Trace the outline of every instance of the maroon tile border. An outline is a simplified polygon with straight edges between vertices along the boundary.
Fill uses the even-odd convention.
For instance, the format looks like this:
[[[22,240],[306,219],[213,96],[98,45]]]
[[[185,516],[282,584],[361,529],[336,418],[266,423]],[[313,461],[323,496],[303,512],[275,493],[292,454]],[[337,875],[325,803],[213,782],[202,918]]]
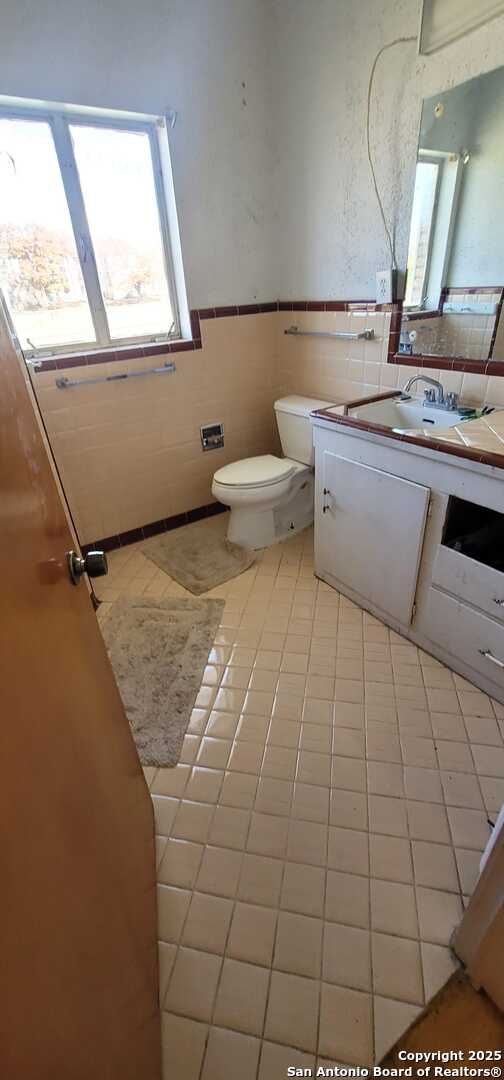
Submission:
[[[428,310],[424,310],[416,312],[407,310],[404,314],[405,321],[421,321],[442,316],[442,305],[438,309]]]
[[[388,358],[392,364],[442,370],[459,371],[461,372],[504,377],[504,361],[484,360],[470,360],[445,356],[437,356],[433,354],[422,354],[404,355],[397,352]]]
[[[214,502],[173,516],[153,522],[148,523],[145,525],[116,535],[98,539],[92,543],[81,546],[81,550],[85,554],[92,550],[98,549],[106,551],[110,551],[163,533],[204,518],[213,516],[225,512],[228,508],[218,502]]]
[[[254,303],[239,305],[233,305],[201,308],[195,310],[200,320],[234,316],[243,316],[253,314],[268,313],[277,311],[279,306],[278,300],[273,302]]]
[[[201,320],[228,317],[235,317],[275,312],[279,310],[302,311],[350,311],[364,308],[368,310],[390,310],[394,305],[378,305],[373,301],[360,300],[338,301],[299,300],[297,301],[279,301],[200,308],[190,310],[191,339],[171,341],[113,349],[98,350],[44,358],[40,358],[40,367],[36,368],[36,361],[30,365],[35,372],[60,371],[73,368],[176,353],[201,349]]]
[[[224,317],[231,317],[274,312],[278,310],[278,301],[257,304],[237,305],[195,309],[190,310],[191,339],[177,340],[115,349],[106,349],[68,355],[40,358],[40,368],[36,367],[37,362],[36,358],[30,365],[35,372],[58,371],[78,367],[117,362],[126,360],[198,350],[202,348],[200,320]]]
[[[381,305],[372,300],[323,300],[319,301],[311,300],[280,300],[277,305],[279,311],[319,311],[332,312],[337,311],[350,312],[358,310],[366,310],[371,313],[385,311],[394,311],[402,307],[402,303],[386,304]]]
[[[504,288],[501,284],[497,286],[487,286],[457,287],[445,286],[441,289],[438,310],[432,311],[407,313],[408,319],[417,320],[432,318],[442,315],[448,295],[457,294],[500,293],[500,298],[498,302],[495,318],[494,327],[487,360],[473,360],[467,361],[463,358],[445,357],[439,358],[446,361],[456,360],[456,366],[451,370],[470,370],[466,367],[461,369],[459,363],[479,365],[470,369],[475,372],[482,373],[482,367],[491,361],[494,345],[504,300]],[[406,355],[403,359],[410,363],[429,354],[412,354],[412,358]],[[398,345],[392,350],[389,346],[389,353],[388,362],[399,362],[393,358],[398,349]],[[493,371],[486,374],[500,375],[504,372]],[[416,366],[427,366],[419,362]]]
[[[496,293],[503,289],[502,284],[494,286],[478,286],[464,287],[460,286],[456,287],[452,286],[443,286],[441,290],[441,295],[445,297],[450,293],[461,294],[470,294],[472,295],[480,293]]]
[[[504,300],[504,287],[501,292],[501,296],[497,308],[492,336],[489,348],[489,358],[492,358],[496,338],[499,326],[500,320],[502,316]]]
[[[315,411],[312,415],[334,423],[385,436],[396,441],[417,445],[446,454],[473,460],[477,462],[499,468],[504,469],[504,454],[498,454],[477,449],[437,440],[433,438],[396,432],[391,428],[368,421],[352,417],[332,414],[327,410],[322,409]]]
[[[144,357],[163,355],[202,349],[201,321],[225,317],[236,317],[281,311],[303,311],[348,312],[365,310],[371,313],[384,311],[391,313],[391,319],[387,360],[391,363],[422,367],[490,374],[497,376],[504,376],[504,362],[468,360],[450,357],[436,357],[426,354],[403,355],[398,353],[402,312],[402,300],[391,304],[380,305],[371,300],[281,300],[271,302],[192,309],[190,313],[192,339],[181,340],[120,348],[116,350],[100,350],[79,354],[42,358],[39,369],[34,364],[30,365],[35,372],[59,371],[76,367],[90,366]],[[465,292],[496,291],[501,286],[460,290]],[[441,312],[416,313],[412,318],[431,318]],[[493,343],[504,298],[502,289],[499,310],[496,316]]]
[[[168,342],[155,343],[148,345],[131,346],[125,349],[107,350],[64,356],[55,356],[48,358],[39,358],[40,367],[37,367],[37,357],[30,361],[30,367],[37,373],[66,370],[71,368],[105,364],[127,360],[158,356],[202,349],[201,338],[194,338],[190,340],[180,340]]]
[[[358,407],[365,404],[369,404],[399,396],[400,396],[401,390],[389,390],[389,391],[370,396],[366,396],[362,398],[353,400],[345,403],[344,408],[344,415],[347,415],[350,408]]]
[[[387,362],[391,362],[391,357],[398,351],[399,347],[400,334],[402,315],[402,301],[401,301],[391,306],[391,320],[388,345],[387,358]]]
[[[366,311],[370,313],[381,312],[391,312],[391,319],[387,359],[389,363],[399,347],[399,343],[402,312],[402,301],[397,301],[391,304],[378,304],[373,300],[362,300],[290,301],[279,300],[278,305],[278,311],[311,311],[340,312]]]

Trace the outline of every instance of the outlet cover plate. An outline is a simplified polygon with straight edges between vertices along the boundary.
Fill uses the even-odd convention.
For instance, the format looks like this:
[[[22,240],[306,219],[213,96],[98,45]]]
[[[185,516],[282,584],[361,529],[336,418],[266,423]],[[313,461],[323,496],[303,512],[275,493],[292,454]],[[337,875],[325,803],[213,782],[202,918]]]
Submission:
[[[393,302],[393,270],[391,269],[376,271],[376,302],[380,304],[388,304]]]

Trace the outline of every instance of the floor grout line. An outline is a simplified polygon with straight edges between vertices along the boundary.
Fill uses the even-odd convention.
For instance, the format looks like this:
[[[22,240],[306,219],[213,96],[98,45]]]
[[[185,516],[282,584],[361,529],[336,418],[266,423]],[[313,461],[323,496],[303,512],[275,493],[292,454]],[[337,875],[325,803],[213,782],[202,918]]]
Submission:
[[[479,858],[478,829],[490,814],[502,779],[477,773],[486,755],[473,755],[473,747],[503,749],[502,706],[314,576],[309,534],[266,551],[246,573],[207,594],[224,599],[224,609],[203,681],[205,703],[187,734],[180,763],[187,771],[176,794],[152,791],[152,797],[176,802],[173,824],[183,802],[205,807],[206,839],[181,838],[159,834],[163,848],[158,866],[159,886],[190,894],[177,942],[161,942],[173,948],[171,969],[161,1006],[164,1011],[181,947],[218,958],[220,964],[209,1023],[174,1011],[173,1015],[207,1028],[200,1069],[187,1080],[202,1079],[226,960],[231,959],[268,972],[262,1029],[251,1037],[259,1043],[256,1078],[260,1077],[266,1041],[290,1050],[291,1044],[265,1035],[274,972],[296,977],[318,986],[315,1051],[301,1052],[316,1059],[321,1056],[322,993],[325,984],[370,999],[372,1052],[375,1060],[375,984],[373,936],[417,944],[418,976],[424,1002],[428,996],[422,944],[448,952],[443,929],[421,924],[419,900],[456,906],[464,903],[467,875]],[[367,940],[371,990],[358,989],[345,971],[331,970],[337,981],[323,980],[326,931],[330,926],[351,927],[358,924],[327,917],[345,909],[327,907],[330,872],[367,883]],[[184,595],[177,584],[151,570],[138,545],[112,558],[108,607],[116,595]],[[270,964],[230,956],[227,948],[239,903],[275,913]],[[289,957],[275,960],[282,915],[319,921],[322,947],[317,973],[299,975]],[[182,944],[195,894],[228,901],[230,916],[223,946]],[[407,887],[416,924],[414,934],[391,932],[377,919],[371,887],[376,880],[398,891]],[[321,913],[296,909],[296,900],[283,895],[288,865],[321,873]],[[248,856],[280,867],[279,895],[242,900],[239,895]],[[239,856],[240,866],[235,888],[198,880],[208,850]],[[353,835],[366,837],[367,874],[353,873],[360,864],[354,859],[349,871],[341,858],[330,867],[329,842]],[[169,882],[170,841],[195,844],[200,849],[187,886]],[[456,843],[454,811],[476,812],[470,848]],[[228,744],[227,760],[217,766],[197,759],[205,737]],[[210,801],[191,797],[190,782],[197,768],[205,770],[204,781],[220,775]],[[425,875],[417,860],[428,852],[427,844],[441,861],[436,885],[420,883]],[[382,839],[386,858],[402,858],[408,851],[410,868],[373,864],[374,837]],[[257,748],[257,759],[249,758],[250,771],[233,768],[233,747]],[[442,812],[446,839],[434,836],[433,818],[422,818],[421,806]],[[305,845],[297,858],[289,844],[298,833],[303,842],[323,842],[323,851],[313,853]],[[229,702],[241,703],[236,709],[214,708],[218,690],[230,690]],[[443,761],[465,762],[463,746],[467,747],[473,770],[442,768]],[[379,997],[404,1005],[391,984],[380,987]],[[210,719],[223,718],[223,734],[229,717],[228,735],[212,733]],[[250,692],[264,695],[248,700],[264,709],[264,714],[247,709],[245,698]],[[272,856],[268,834],[260,834],[271,825],[279,845]],[[162,769],[149,774],[151,787],[162,787]],[[224,832],[210,840],[222,807]],[[469,731],[501,741],[494,744],[469,738]],[[366,812],[366,828],[346,815]],[[327,782],[319,783],[324,760],[331,771]],[[280,797],[288,796],[288,804],[275,806],[275,783]],[[232,830],[247,826],[239,844]],[[360,749],[362,754],[343,754],[340,749]],[[248,850],[254,826],[254,845],[263,851]],[[455,877],[443,879],[445,865]],[[332,792],[343,793],[336,807]],[[240,797],[240,777],[247,778]],[[372,813],[388,816],[373,820]]]

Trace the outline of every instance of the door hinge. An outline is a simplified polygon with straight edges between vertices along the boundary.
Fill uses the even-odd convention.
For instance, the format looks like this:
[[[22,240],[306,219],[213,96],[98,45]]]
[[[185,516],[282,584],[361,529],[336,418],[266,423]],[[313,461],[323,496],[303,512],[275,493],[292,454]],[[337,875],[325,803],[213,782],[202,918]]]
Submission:
[[[427,519],[431,518],[433,506],[433,500],[432,496],[430,496],[428,505],[427,514]]]
[[[417,612],[417,605],[416,601],[415,601],[412,606],[412,621],[415,617]]]

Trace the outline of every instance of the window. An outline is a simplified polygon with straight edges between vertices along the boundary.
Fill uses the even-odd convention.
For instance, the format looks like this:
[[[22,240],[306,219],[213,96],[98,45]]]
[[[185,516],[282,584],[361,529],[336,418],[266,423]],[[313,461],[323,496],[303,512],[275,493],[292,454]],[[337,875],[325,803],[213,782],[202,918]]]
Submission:
[[[0,115],[0,283],[20,345],[27,356],[41,356],[146,341],[161,341],[180,336],[168,232],[168,220],[155,121],[132,121],[86,114],[8,111]]]
[[[425,298],[432,241],[439,170],[439,163],[430,161],[421,160],[417,162],[410,231],[407,265],[407,274],[404,307],[422,307]]]

